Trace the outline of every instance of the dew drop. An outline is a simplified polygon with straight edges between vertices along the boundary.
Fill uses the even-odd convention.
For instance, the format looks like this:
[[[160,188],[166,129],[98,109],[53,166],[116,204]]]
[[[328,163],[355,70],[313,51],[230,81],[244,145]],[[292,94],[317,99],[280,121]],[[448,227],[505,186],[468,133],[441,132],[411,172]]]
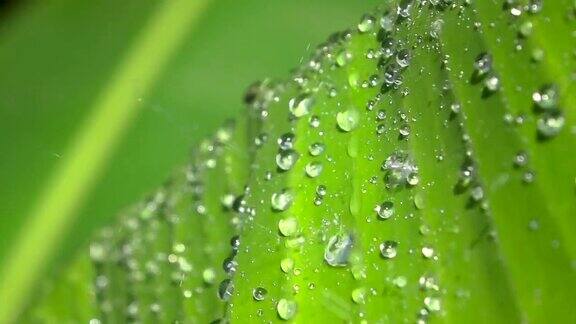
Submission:
[[[374,29],[375,22],[375,18],[373,16],[369,15],[364,15],[361,20],[357,27],[358,27],[359,32],[363,33],[371,31]]]
[[[358,126],[359,122],[360,116],[357,110],[355,109],[349,109],[347,110],[342,112],[338,112],[336,117],[337,123],[340,129],[346,132],[349,132],[353,130]]]
[[[366,289],[361,287],[359,288],[357,288],[352,291],[351,296],[352,300],[357,304],[364,304],[366,299]]]
[[[283,150],[279,152],[276,156],[276,163],[278,167],[282,170],[287,171],[291,169],[294,165],[298,159],[299,157],[298,153],[296,151],[289,149],[291,150]]]
[[[379,248],[382,256],[386,259],[391,259],[396,257],[397,253],[397,249],[398,243],[395,241],[388,240],[380,244]]]
[[[293,318],[296,314],[297,310],[297,305],[295,301],[289,300],[283,298],[278,301],[277,306],[277,312],[280,318],[284,320],[289,320]]]
[[[281,260],[280,265],[281,269],[284,273],[288,273],[292,271],[294,267],[294,263],[293,259],[289,258],[285,258]]]
[[[211,285],[215,282],[216,278],[216,273],[214,269],[212,268],[207,268],[203,270],[202,274],[202,278],[205,284],[210,285]]]
[[[252,294],[254,300],[257,301],[262,301],[266,298],[267,292],[268,291],[264,288],[260,287],[257,287],[253,289]]]
[[[433,257],[434,257],[434,249],[432,247],[428,246],[423,246],[421,250],[422,255],[426,258],[429,259]]]
[[[310,145],[308,149],[309,149],[309,151],[310,155],[314,156],[318,156],[322,154],[323,153],[325,149],[325,145],[324,144],[319,142],[315,142]]]
[[[294,217],[290,217],[288,218],[279,220],[278,225],[279,232],[284,236],[292,236],[296,233],[298,229],[298,225],[297,221]]]
[[[318,177],[321,173],[323,169],[323,167],[322,163],[318,162],[309,162],[305,167],[305,171],[308,176],[312,178]]]
[[[373,209],[375,210],[377,214],[379,219],[385,220],[388,219],[394,215],[395,211],[393,203],[391,201],[387,201],[377,206]]]
[[[542,137],[546,138],[550,138],[555,136],[559,134],[563,127],[565,122],[564,117],[559,113],[554,114],[546,114],[537,119],[537,126],[538,132]]]
[[[219,286],[218,293],[219,298],[224,301],[228,301],[233,294],[234,292],[234,286],[231,280],[232,279],[226,279],[222,280]]]
[[[307,94],[305,94],[289,100],[289,109],[292,114],[297,118],[301,117],[308,114],[310,110],[314,103],[314,98]]]
[[[481,53],[476,59],[474,63],[474,68],[478,76],[482,76],[486,74],[491,71],[492,67],[492,57],[490,54],[486,53]]]
[[[549,84],[543,86],[537,91],[533,93],[532,97],[533,101],[540,109],[545,110],[549,110],[554,108],[557,106],[559,98],[557,86],[555,85]]]
[[[333,236],[329,239],[328,243],[325,248],[324,259],[329,266],[336,267],[342,267],[348,264],[350,255],[353,247],[353,238],[350,234],[344,233],[340,233]]]
[[[271,205],[274,210],[279,211],[284,211],[289,208],[293,200],[293,196],[289,190],[287,189],[283,189],[282,191],[277,193],[273,193],[271,197]]]
[[[500,86],[500,81],[499,77],[495,75],[491,75],[486,79],[484,83],[485,87],[486,90],[490,92],[495,92],[499,90],[501,85]]]
[[[437,312],[441,310],[441,303],[440,299],[436,297],[431,297],[429,296],[424,298],[424,304],[427,310],[431,312]]]

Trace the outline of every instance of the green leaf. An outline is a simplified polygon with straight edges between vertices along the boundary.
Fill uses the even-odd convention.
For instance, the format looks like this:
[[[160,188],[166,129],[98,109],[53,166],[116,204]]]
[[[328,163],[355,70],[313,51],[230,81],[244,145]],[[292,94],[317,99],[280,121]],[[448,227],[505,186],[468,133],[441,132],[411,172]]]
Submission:
[[[167,4],[147,0],[83,2],[65,0],[22,4],[2,13],[0,36],[0,86],[3,90],[0,94],[0,144],[4,157],[0,173],[0,194],[3,198],[0,204],[0,270],[11,295],[25,295],[24,301],[1,295],[1,299],[27,304],[41,298],[47,290],[50,296],[58,296],[59,287],[52,283],[75,273],[71,270],[54,279],[54,274],[63,271],[78,249],[85,247],[93,230],[109,222],[122,207],[140,198],[167,178],[174,166],[186,162],[190,144],[209,134],[228,117],[237,114],[238,98],[248,82],[257,74],[282,72],[297,62],[307,43],[321,40],[327,32],[366,8],[366,3],[333,2],[328,12],[322,4],[299,1],[261,6],[259,1],[242,2],[222,1],[212,4],[200,19],[184,21],[183,25],[198,24],[196,28],[184,27],[176,20],[163,24],[161,33],[167,34],[153,40],[151,49],[131,54],[140,38],[153,37],[147,28]],[[76,206],[69,214],[59,208],[54,218],[65,219],[64,227],[48,220],[38,222],[40,234],[32,233],[31,218],[50,194],[52,201]],[[110,119],[95,129],[86,127],[93,122],[94,109],[103,96],[108,96],[110,106],[120,107],[110,114],[116,116],[130,111],[132,117],[120,127]],[[98,135],[94,145],[83,146],[84,154],[74,156],[72,147],[80,141],[79,136],[91,132]],[[177,3],[173,6],[183,8],[175,16],[184,17],[201,13],[193,8],[206,2]],[[64,165],[79,157],[85,159],[74,177],[62,177]],[[175,37],[181,38],[165,64],[160,64],[158,53]],[[153,71],[137,68],[130,79],[119,85],[119,76],[130,65],[152,66]],[[9,262],[23,279],[8,282],[13,276],[4,275]],[[66,188],[74,195],[61,195],[52,187],[55,182],[66,183]],[[145,87],[144,73],[154,72],[153,84]],[[59,229],[55,240],[44,234]],[[69,320],[87,322],[86,314]],[[99,148],[112,148],[104,154],[94,154]],[[294,17],[302,18],[298,25],[293,25]],[[91,164],[105,156],[105,163]],[[28,291],[17,282],[27,282]],[[115,99],[128,99],[128,105]],[[59,298],[55,298],[54,307],[58,308]],[[281,12],[281,16],[271,16],[275,12]],[[302,16],[303,5],[308,9]],[[144,62],[132,58],[144,58]]]
[[[351,30],[335,34],[285,82],[264,81],[253,85],[245,97],[249,109],[232,130],[219,131],[215,138],[199,146],[189,170],[179,174],[148,201],[125,215],[119,227],[106,229],[90,250],[97,277],[109,279],[108,286],[94,286],[100,321],[186,321],[277,322],[283,320],[306,323],[343,322],[546,322],[563,323],[576,321],[571,305],[576,295],[576,260],[574,236],[576,208],[575,99],[574,27],[576,6],[572,1],[540,2],[405,1],[401,0],[367,15]]]

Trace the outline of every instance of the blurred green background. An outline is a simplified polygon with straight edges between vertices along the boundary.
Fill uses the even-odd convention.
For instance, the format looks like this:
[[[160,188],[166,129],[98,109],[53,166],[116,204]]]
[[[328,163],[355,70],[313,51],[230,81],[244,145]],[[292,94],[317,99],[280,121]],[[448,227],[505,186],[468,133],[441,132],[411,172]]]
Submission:
[[[174,168],[185,163],[194,143],[208,135],[226,119],[242,113],[242,94],[249,84],[264,77],[283,78],[332,32],[350,25],[358,20],[361,14],[375,6],[379,0],[325,0],[321,1],[287,0],[214,0],[209,2],[196,25],[192,26],[165,64],[157,66],[160,72],[144,95],[133,96],[139,108],[100,173],[96,185],[90,188],[87,197],[75,211],[71,229],[63,234],[61,247],[50,256],[49,274],[78,248],[84,246],[93,231],[107,222],[123,208],[140,199],[168,178]],[[29,1],[0,1],[0,261],[0,270],[10,256],[9,252],[21,241],[21,229],[43,192],[50,190],[50,179],[66,158],[69,148],[82,129],[97,99],[111,82],[134,42],[144,31],[151,17],[170,0],[101,0],[95,1],[57,0]],[[134,89],[141,80],[134,80]]]

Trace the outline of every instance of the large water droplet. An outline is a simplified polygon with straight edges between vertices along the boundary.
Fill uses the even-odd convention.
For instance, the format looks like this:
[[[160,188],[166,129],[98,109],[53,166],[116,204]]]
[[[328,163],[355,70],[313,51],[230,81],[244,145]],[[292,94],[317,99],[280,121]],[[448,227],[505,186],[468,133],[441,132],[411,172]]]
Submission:
[[[393,203],[391,201],[387,201],[377,206],[373,209],[377,212],[378,218],[385,220],[388,219],[393,216],[395,211]]]
[[[353,130],[358,126],[360,118],[360,116],[357,110],[352,108],[342,112],[338,112],[336,117],[337,121],[337,125],[338,125],[340,129],[346,132],[349,132]]]
[[[299,158],[299,156],[297,152],[293,150],[281,150],[276,156],[276,163],[278,167],[282,170],[287,171],[291,169]]]
[[[555,108],[557,106],[559,98],[558,90],[556,85],[549,84],[542,87],[537,91],[533,93],[532,98],[535,104],[540,108],[544,110],[547,110]]]
[[[305,94],[289,100],[289,110],[294,116],[298,118],[308,114],[310,110],[314,103],[314,98],[307,94]]]
[[[562,129],[564,125],[565,121],[564,117],[559,113],[552,114],[546,114],[537,119],[537,128],[539,133],[542,137],[549,138],[553,137],[559,134]]]
[[[297,305],[295,301],[289,300],[283,298],[278,301],[277,307],[277,312],[280,318],[284,320],[289,320],[293,318],[296,314],[297,310]]]
[[[375,22],[375,18],[373,16],[369,15],[364,15],[361,20],[357,27],[358,27],[359,32],[363,33],[371,31],[374,29]]]
[[[292,236],[296,233],[298,229],[298,225],[297,221],[294,217],[290,217],[288,218],[279,220],[278,227],[278,228],[280,232],[283,236]]]
[[[293,196],[289,190],[285,189],[280,192],[274,193],[273,193],[271,197],[271,205],[274,210],[279,211],[284,211],[289,208],[293,200]]]
[[[224,301],[228,301],[233,294],[234,292],[234,285],[231,279],[223,279],[219,286],[218,293],[219,298]]]
[[[388,240],[380,244],[379,248],[382,256],[387,259],[391,259],[396,257],[397,253],[397,248],[398,244],[396,241]]]
[[[308,176],[312,178],[318,177],[321,173],[323,169],[323,166],[321,162],[309,162],[305,167],[305,171]]]
[[[340,233],[335,235],[330,238],[324,252],[324,258],[327,264],[334,267],[340,267],[345,266],[348,264],[351,251],[353,247],[353,239],[352,235],[345,233]]]

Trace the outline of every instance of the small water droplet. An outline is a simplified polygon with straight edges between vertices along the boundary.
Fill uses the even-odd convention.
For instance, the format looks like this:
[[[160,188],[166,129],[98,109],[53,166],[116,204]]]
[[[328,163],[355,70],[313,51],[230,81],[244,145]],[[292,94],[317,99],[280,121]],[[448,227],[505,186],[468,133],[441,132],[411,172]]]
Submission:
[[[252,294],[254,300],[259,301],[263,301],[266,297],[267,293],[267,289],[261,287],[257,287],[253,289]]]
[[[207,268],[203,270],[202,274],[202,278],[204,282],[208,285],[212,285],[215,282],[216,278],[216,273],[214,269],[212,268]]]
[[[325,149],[325,145],[322,143],[316,142],[311,144],[310,143],[309,150],[310,155],[314,156],[318,156],[322,154],[323,153]]]
[[[558,113],[552,114],[546,114],[540,117],[537,121],[537,126],[538,132],[542,137],[546,138],[550,138],[555,136],[559,134],[562,129],[564,125],[565,121],[564,117]]]
[[[492,67],[492,57],[490,54],[486,53],[481,53],[476,59],[474,63],[474,69],[475,69],[478,76],[482,76],[486,74],[491,71]]]
[[[318,162],[309,162],[305,167],[305,171],[308,176],[312,178],[318,177],[321,173],[323,169],[323,167],[322,163]]]
[[[289,190],[285,189],[280,192],[274,193],[273,193],[271,197],[271,205],[274,210],[279,211],[284,211],[289,208],[293,200],[293,196]]]
[[[364,15],[361,20],[357,27],[358,27],[359,32],[363,33],[368,32],[373,30],[375,23],[375,19],[373,16],[369,15]]]
[[[379,248],[382,256],[387,259],[391,259],[396,257],[397,253],[397,249],[398,243],[395,241],[388,240],[380,244]]]
[[[421,250],[422,254],[425,258],[429,259],[433,257],[434,257],[434,249],[432,247],[428,246],[423,246]]]
[[[441,303],[440,299],[436,297],[431,297],[429,296],[424,298],[424,304],[427,310],[431,312],[437,312],[441,310]]]
[[[297,310],[297,304],[295,301],[289,300],[283,298],[278,301],[277,306],[277,312],[280,318],[284,320],[289,320],[293,318],[296,314]]]
[[[540,109],[545,110],[549,110],[557,107],[559,97],[558,90],[556,85],[549,84],[543,86],[537,91],[533,93],[532,98],[534,102]]]
[[[377,214],[379,219],[383,219],[384,220],[388,219],[393,216],[395,212],[393,203],[391,201],[387,201],[377,206],[373,209],[375,210]]]

